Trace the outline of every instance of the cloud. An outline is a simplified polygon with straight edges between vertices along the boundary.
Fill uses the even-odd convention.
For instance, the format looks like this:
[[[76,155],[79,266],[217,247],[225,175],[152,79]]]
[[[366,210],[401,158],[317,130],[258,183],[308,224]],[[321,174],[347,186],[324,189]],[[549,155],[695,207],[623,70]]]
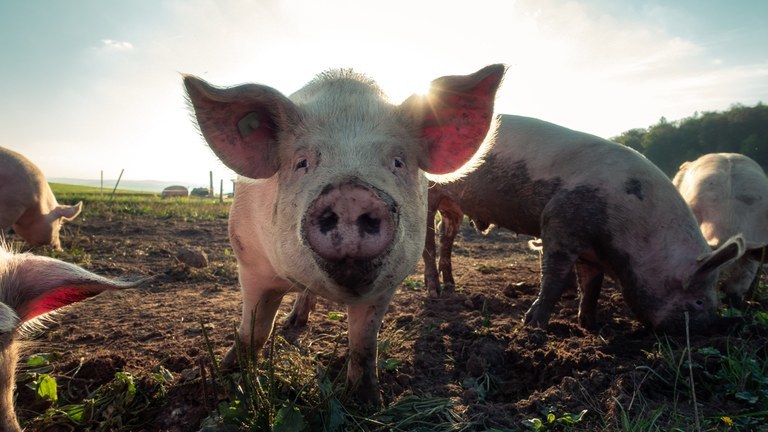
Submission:
[[[110,39],[101,39],[102,47],[106,49],[118,51],[126,51],[133,50],[134,46],[130,42],[122,41],[118,41]]]

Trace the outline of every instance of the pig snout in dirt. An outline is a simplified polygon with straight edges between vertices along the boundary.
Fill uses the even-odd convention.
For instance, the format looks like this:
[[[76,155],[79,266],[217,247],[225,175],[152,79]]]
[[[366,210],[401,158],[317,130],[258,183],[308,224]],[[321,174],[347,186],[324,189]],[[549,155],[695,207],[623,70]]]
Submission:
[[[198,78],[185,75],[184,84],[201,133],[215,154],[239,176],[229,220],[229,236],[237,261],[243,300],[242,319],[238,334],[240,342],[227,353],[223,363],[229,367],[242,357],[235,347],[261,349],[269,338],[282,297],[290,291],[306,291],[346,305],[349,318],[349,359],[346,383],[362,404],[380,405],[377,371],[377,336],[384,314],[401,281],[414,269],[423,248],[425,232],[427,173],[439,177],[465,171],[487,150],[486,137],[494,126],[493,108],[496,93],[506,69],[503,65],[492,65],[468,75],[446,76],[434,80],[427,95],[413,95],[400,104],[392,104],[373,80],[349,69],[326,71],[289,97],[266,85],[250,84],[226,88],[215,87]],[[305,322],[310,305],[298,309],[306,315],[291,322]]]
[[[13,405],[13,396],[14,378],[18,355],[16,340],[22,328],[43,315],[62,307],[96,295],[104,291],[136,287],[147,280],[122,281],[105,278],[89,272],[74,265],[50,258],[32,255],[28,253],[18,254],[11,251],[0,240],[0,430],[15,432],[22,430],[17,421]]]
[[[693,211],[708,245],[717,249],[725,240],[740,233],[746,242],[746,252],[741,258],[724,267],[720,274],[719,287],[733,306],[741,307],[749,293],[762,262],[764,249],[768,243],[768,178],[760,165],[745,155],[734,153],[713,153],[704,155],[693,161],[685,162],[674,177],[673,182]]]
[[[429,189],[426,244],[424,252],[425,282],[431,295],[440,295],[440,274],[446,285],[453,284],[450,256],[453,241],[464,214],[482,228],[493,225],[540,238],[542,270],[540,294],[525,316],[524,323],[545,328],[555,307],[564,292],[578,284],[581,293],[577,320],[583,327],[594,329],[599,296],[605,275],[610,276],[619,287],[625,301],[638,320],[651,329],[674,333],[685,329],[686,311],[691,330],[704,330],[715,319],[718,304],[715,285],[719,270],[744,255],[743,239],[737,234],[721,239],[725,242],[713,251],[707,244],[689,208],[667,176],[645,157],[625,146],[537,119],[501,114],[492,147],[479,167],[456,181],[437,183]],[[442,216],[439,257],[435,240],[435,214],[439,210]]]

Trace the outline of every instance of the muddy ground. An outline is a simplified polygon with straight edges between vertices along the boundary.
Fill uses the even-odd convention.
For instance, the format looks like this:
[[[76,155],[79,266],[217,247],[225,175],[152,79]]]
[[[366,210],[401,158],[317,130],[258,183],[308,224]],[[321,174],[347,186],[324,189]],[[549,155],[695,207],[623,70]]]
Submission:
[[[576,324],[576,295],[567,295],[555,311],[548,331],[520,327],[521,319],[537,294],[540,276],[538,254],[527,249],[527,239],[499,229],[484,237],[465,225],[455,247],[454,268],[458,290],[439,299],[428,298],[422,284],[422,263],[402,286],[386,316],[382,333],[393,342],[384,355],[395,360],[397,367],[379,372],[385,402],[390,404],[410,394],[452,397],[462,418],[473,423],[472,430],[495,428],[526,430],[520,421],[554,412],[558,415],[589,410],[586,419],[597,425],[617,420],[621,410],[649,413],[663,405],[683,414],[692,412],[691,400],[656,375],[670,378],[662,360],[654,357],[657,336],[645,330],[634,320],[609,279],[600,300],[599,331],[587,332]],[[62,236],[66,257],[97,273],[110,276],[145,275],[157,277],[144,288],[105,294],[74,306],[54,318],[47,332],[36,337],[23,353],[55,352],[52,374],[59,376],[61,398],[77,401],[121,371],[130,372],[148,388],[151,375],[161,365],[174,375],[164,397],[152,398],[131,429],[151,431],[194,431],[212,410],[212,402],[203,395],[199,364],[208,357],[200,322],[207,328],[215,353],[221,357],[233,342],[233,327],[239,323],[241,305],[234,258],[229,251],[225,219],[189,222],[140,218],[108,220],[85,215],[65,227]],[[278,332],[322,364],[343,363],[346,326],[344,307],[320,300],[306,330]],[[700,385],[699,411],[710,417],[742,410],[741,405]],[[43,411],[47,403],[36,401],[31,391],[20,384],[17,404],[20,417],[29,430],[39,430],[40,424],[28,420]],[[201,271],[185,268],[173,256],[184,247],[205,251],[211,264]],[[721,333],[705,337],[693,337],[692,345],[727,349],[729,334]],[[290,294],[283,303],[277,326],[284,321],[294,298]]]

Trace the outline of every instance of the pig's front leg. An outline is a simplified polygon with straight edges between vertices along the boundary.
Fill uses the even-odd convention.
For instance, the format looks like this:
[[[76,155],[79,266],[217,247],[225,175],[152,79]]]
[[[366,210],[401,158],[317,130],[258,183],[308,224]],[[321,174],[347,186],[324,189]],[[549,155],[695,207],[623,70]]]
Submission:
[[[381,406],[381,397],[379,393],[377,370],[377,337],[385,313],[395,291],[383,295],[373,304],[348,305],[349,325],[349,357],[347,377],[347,388],[353,391],[361,405],[371,405],[375,407]]]
[[[542,256],[541,269],[542,275],[539,295],[525,314],[525,323],[541,328],[545,328],[549,322],[549,318],[560,297],[567,286],[572,283],[573,267],[578,255],[571,252],[567,249],[555,247],[549,249],[545,240],[544,245],[544,252]]]
[[[276,315],[283,297],[290,289],[290,283],[274,277],[251,277],[241,272],[241,282],[243,301],[242,319],[238,332],[239,341],[244,354],[253,353],[258,353],[265,344],[272,332]],[[238,361],[237,344],[227,353],[222,363],[223,367],[231,369]]]
[[[448,292],[454,292],[455,288],[455,282],[452,271],[452,251],[456,236],[458,235],[464,214],[456,203],[451,202],[449,208],[445,210],[441,210],[440,243],[439,262],[439,272],[442,277],[444,290]]]

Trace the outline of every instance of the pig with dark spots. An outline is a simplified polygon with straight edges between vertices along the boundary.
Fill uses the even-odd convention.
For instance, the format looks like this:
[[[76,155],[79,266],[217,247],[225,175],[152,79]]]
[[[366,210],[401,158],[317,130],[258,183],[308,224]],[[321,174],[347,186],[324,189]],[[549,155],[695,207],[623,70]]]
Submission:
[[[244,310],[239,335],[242,347],[262,348],[271,333],[278,308],[287,291],[307,291],[347,305],[349,320],[349,362],[346,387],[355,392],[361,404],[380,404],[376,363],[378,333],[384,314],[400,282],[414,269],[424,245],[427,185],[425,174],[446,175],[461,169],[480,153],[494,121],[493,109],[495,94],[506,69],[501,65],[492,65],[466,76],[446,76],[433,81],[428,94],[412,96],[400,105],[391,104],[374,81],[350,70],[336,70],[321,74],[303,88],[288,97],[265,85],[249,84],[227,88],[214,87],[200,79],[186,75],[184,83],[202,135],[221,160],[240,175],[229,219],[229,234],[238,263]],[[239,358],[233,346],[223,361],[230,366]]]
[[[139,285],[142,281],[129,282],[113,280],[101,277],[71,264],[50,258],[37,256],[28,253],[20,254],[12,252],[0,240],[0,431],[21,431],[15,415],[13,400],[14,377],[18,356],[16,341],[24,326],[31,325],[40,317],[61,307],[89,298],[107,290],[130,288]]]
[[[438,209],[442,215],[440,259],[440,270],[446,283],[453,283],[450,259],[451,247],[464,213],[481,229],[495,225],[523,234],[540,237],[542,246],[542,284],[540,294],[525,316],[525,323],[542,327],[547,325],[553,309],[566,287],[573,284],[575,270],[580,290],[579,322],[584,327],[595,328],[597,302],[605,273],[609,274],[620,286],[624,298],[639,321],[651,328],[666,331],[683,330],[686,310],[693,328],[702,328],[715,318],[718,299],[714,291],[719,269],[739,258],[744,252],[744,239],[738,235],[725,239],[717,250],[711,250],[701,233],[690,209],[667,177],[647,159],[633,150],[597,137],[531,118],[503,115],[491,150],[478,168],[457,181],[432,185],[429,190],[428,231],[424,253],[426,285],[432,295],[439,295],[440,285],[435,253],[434,218]]]
[[[741,234],[747,243],[747,252],[738,260],[733,262],[722,270],[720,280],[720,287],[732,305],[741,306],[751,287],[761,263],[764,262],[764,249],[768,242],[768,179],[762,167],[750,158],[741,154],[729,153],[705,154],[694,161],[684,163],[674,178],[673,182],[692,209],[706,240],[712,248],[717,248],[734,235]]]
[[[63,222],[72,220],[78,216],[82,208],[82,202],[75,205],[59,205],[40,169],[24,156],[7,148],[0,147],[0,229],[13,228],[15,233],[24,239],[31,246],[49,245],[58,250],[61,249],[59,234],[60,229]]]

